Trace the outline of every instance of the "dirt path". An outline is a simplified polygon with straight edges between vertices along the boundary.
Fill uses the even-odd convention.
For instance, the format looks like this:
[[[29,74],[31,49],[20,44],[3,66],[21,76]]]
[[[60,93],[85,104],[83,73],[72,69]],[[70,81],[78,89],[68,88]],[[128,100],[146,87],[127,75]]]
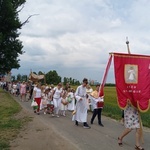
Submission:
[[[20,111],[20,115],[29,116],[33,118],[21,131],[17,138],[12,141],[11,144],[11,150],[49,150],[76,150],[77,148],[69,142],[67,142],[69,141],[56,132],[58,131],[53,130],[50,125],[44,124],[38,117],[33,114],[32,114],[26,110],[23,109],[21,113]]]

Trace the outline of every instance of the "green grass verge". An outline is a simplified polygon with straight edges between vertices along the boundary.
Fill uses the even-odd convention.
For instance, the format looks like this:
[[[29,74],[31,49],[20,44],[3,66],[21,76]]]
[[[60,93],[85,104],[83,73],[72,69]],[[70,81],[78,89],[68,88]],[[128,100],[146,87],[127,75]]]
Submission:
[[[22,108],[21,107],[8,93],[4,91],[0,88],[0,150],[9,150],[9,144],[10,140],[12,140],[16,137],[19,132],[19,131],[24,124],[24,123],[29,121],[31,119],[27,116],[25,116],[18,118],[16,118],[15,115],[16,115],[20,112]]]

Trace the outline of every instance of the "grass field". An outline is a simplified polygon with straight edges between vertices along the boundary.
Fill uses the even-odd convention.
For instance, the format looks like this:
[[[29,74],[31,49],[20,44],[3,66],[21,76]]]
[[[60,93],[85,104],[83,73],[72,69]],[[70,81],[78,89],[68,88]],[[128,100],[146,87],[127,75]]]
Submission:
[[[19,130],[25,122],[29,121],[29,119],[28,117],[18,118],[13,117],[22,110],[21,109],[20,105],[8,94],[8,93],[4,91],[0,88],[0,150],[9,150],[9,141],[15,138],[17,135],[19,131]]]

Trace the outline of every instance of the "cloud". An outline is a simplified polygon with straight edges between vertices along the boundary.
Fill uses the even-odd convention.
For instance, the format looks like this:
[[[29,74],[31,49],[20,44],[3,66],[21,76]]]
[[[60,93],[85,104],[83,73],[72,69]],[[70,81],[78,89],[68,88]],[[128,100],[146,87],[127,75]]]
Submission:
[[[128,36],[130,43],[130,48],[132,53],[147,54],[148,56],[150,47],[149,42],[150,41],[149,34],[149,27],[150,21],[148,17],[150,6],[148,0],[137,0],[133,1],[129,0],[125,1],[115,0],[84,0],[80,1],[74,0],[28,0],[25,5],[25,7],[20,14],[21,21],[23,21],[30,15],[35,14],[39,14],[39,15],[31,17],[29,23],[24,26],[21,31],[20,40],[23,41],[24,48],[23,48],[26,53],[20,57],[21,61],[21,68],[14,73],[26,73],[29,69],[47,72],[52,69],[57,70],[61,76],[71,76],[81,80],[85,76],[91,79],[101,80],[99,79],[103,74],[110,52],[127,52],[126,41],[126,37]],[[108,78],[108,82],[114,82],[113,69],[113,65],[110,70],[110,74]]]

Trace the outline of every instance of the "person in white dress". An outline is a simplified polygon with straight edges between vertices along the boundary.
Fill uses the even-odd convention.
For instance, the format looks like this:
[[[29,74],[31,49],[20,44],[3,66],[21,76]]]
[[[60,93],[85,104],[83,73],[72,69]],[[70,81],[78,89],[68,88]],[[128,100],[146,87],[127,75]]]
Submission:
[[[52,96],[53,95],[54,110],[54,114],[51,114],[54,116],[55,114],[58,118],[59,117],[59,113],[61,102],[63,89],[62,91],[62,85],[60,82],[57,86],[57,88],[56,86],[53,90]]]
[[[60,110],[61,108],[61,113],[59,113],[63,116],[66,116],[66,112],[68,103],[67,98],[68,93],[64,88],[62,96],[61,105]]]
[[[83,124],[83,128],[90,128],[90,127],[87,123],[87,112],[88,108],[86,96],[86,85],[88,84],[88,80],[85,78],[84,77],[82,85],[78,86],[75,93],[75,97],[77,101],[76,104],[76,112],[74,117],[75,121],[75,123],[78,127],[78,122],[84,123]]]
[[[47,113],[49,114],[53,112],[54,111],[51,111],[52,97],[52,91],[49,87],[48,89],[46,89],[48,93],[47,96],[48,100],[47,98]]]
[[[48,98],[48,92],[49,92],[46,88],[42,93],[41,102],[40,106],[40,110],[44,110],[44,114],[48,113],[47,112],[47,108]]]
[[[17,85],[15,81],[12,86],[12,93],[15,97],[16,95],[17,89]]]
[[[68,108],[66,108],[70,111],[73,111],[75,108],[75,98],[74,94],[73,89],[69,88],[71,89],[68,89],[68,93],[67,97],[68,101]]]

